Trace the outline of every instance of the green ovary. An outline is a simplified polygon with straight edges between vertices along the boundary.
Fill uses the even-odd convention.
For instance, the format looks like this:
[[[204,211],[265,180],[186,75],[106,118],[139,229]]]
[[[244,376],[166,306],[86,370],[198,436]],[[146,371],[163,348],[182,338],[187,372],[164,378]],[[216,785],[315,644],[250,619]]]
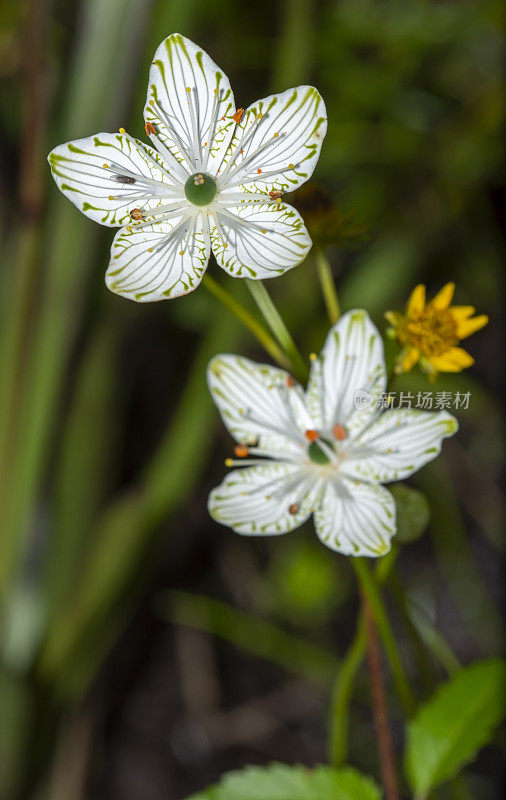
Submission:
[[[217,188],[215,180],[209,175],[203,172],[199,172],[192,175],[188,178],[185,184],[185,195],[189,202],[197,206],[205,206],[210,204],[216,196],[217,192]]]
[[[330,460],[323,450],[321,448],[319,444],[319,440],[316,439],[309,445],[308,450],[308,454],[312,462],[321,465],[326,465],[330,463]],[[322,440],[333,450],[331,443],[324,439]]]

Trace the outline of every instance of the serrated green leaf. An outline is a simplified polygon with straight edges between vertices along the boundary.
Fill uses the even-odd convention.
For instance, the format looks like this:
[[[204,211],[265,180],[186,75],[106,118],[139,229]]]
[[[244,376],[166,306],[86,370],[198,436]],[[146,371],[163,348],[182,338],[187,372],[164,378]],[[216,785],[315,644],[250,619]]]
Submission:
[[[416,540],[423,534],[427,527],[430,519],[430,508],[427,500],[424,494],[418,490],[403,484],[398,484],[388,487],[395,499],[397,515],[396,518],[397,529],[396,542],[405,544]]]
[[[435,694],[408,725],[405,763],[406,773],[417,800],[424,800],[431,790],[458,773],[462,767],[473,759],[478,750],[490,741],[492,731],[504,716],[506,667],[505,662],[498,659],[475,664],[461,670],[449,681],[439,688]]]
[[[188,799],[189,800],[380,800],[382,795],[377,787],[371,780],[352,769],[334,769],[330,767],[320,766],[312,770],[302,766],[292,766],[274,763],[266,767],[249,766],[240,771],[236,771],[226,774],[219,783]]]

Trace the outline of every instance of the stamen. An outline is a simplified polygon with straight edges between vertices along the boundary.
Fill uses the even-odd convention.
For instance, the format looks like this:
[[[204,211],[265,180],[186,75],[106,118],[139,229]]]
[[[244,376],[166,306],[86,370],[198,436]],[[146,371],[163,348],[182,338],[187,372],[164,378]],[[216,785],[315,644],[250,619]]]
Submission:
[[[286,379],[286,383],[287,387],[293,387],[297,385],[297,382],[293,376],[289,375],[288,375]]]
[[[202,151],[201,147],[202,145],[199,128],[198,120],[197,118],[198,108],[195,108],[192,102],[192,97],[196,91],[195,88],[187,87],[187,97],[190,114],[194,144],[194,148],[195,166],[197,170],[202,163]]]
[[[294,503],[290,505],[288,509],[289,514],[294,515],[298,512],[299,508],[299,504],[295,503]]]
[[[205,154],[203,168],[206,169],[209,159],[214,139],[219,110],[219,106],[221,99],[221,91],[217,87],[214,91],[213,107],[212,107],[210,124],[209,124],[207,140],[209,143],[209,147]],[[206,141],[205,145],[207,145]]]
[[[332,431],[334,436],[337,441],[344,441],[347,437],[347,431],[345,427],[341,424],[337,424],[333,426]]]
[[[232,118],[236,124],[240,124],[242,118],[244,113],[244,108],[239,108],[232,117]]]
[[[146,122],[145,125],[145,131],[148,136],[155,135],[156,137],[156,130],[154,126],[151,122]]]
[[[134,208],[134,209],[130,211],[130,216],[132,220],[140,220],[143,218],[143,214],[141,210],[138,208]]]
[[[227,176],[227,181],[223,184],[223,188],[228,185],[233,178],[247,170],[252,161],[271,146],[274,143],[286,135],[284,133],[279,136],[273,136],[250,155],[246,158],[237,166],[233,169],[231,169],[232,165],[239,154],[237,151],[233,159],[229,162],[225,171],[222,177]],[[257,169],[257,174],[263,173],[261,169]],[[273,174],[279,174],[280,170],[276,170]],[[267,172],[263,179],[270,174]]]
[[[172,124],[169,116],[162,107],[159,101],[152,100],[150,102],[155,110],[156,109],[164,124],[165,124],[184,158],[185,158],[192,171],[195,169],[195,164],[190,155],[190,153]],[[175,157],[171,154],[174,159]]]
[[[250,453],[250,451],[248,447],[244,445],[240,444],[242,445],[238,445],[233,448],[234,452],[235,455],[239,458],[243,458],[247,457]]]
[[[306,430],[304,435],[305,435],[307,439],[311,442],[313,442],[318,439],[319,439],[320,436],[319,433],[315,430],[308,429],[310,430]]]

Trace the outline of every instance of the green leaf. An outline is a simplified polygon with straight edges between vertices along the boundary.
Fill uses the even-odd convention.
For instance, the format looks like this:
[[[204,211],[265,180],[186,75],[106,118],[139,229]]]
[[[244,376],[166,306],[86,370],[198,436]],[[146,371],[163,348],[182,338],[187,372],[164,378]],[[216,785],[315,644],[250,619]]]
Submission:
[[[430,508],[427,500],[424,494],[418,490],[403,484],[397,484],[389,488],[395,500],[397,513],[397,529],[396,542],[405,544],[412,542],[421,537],[428,525],[430,518]]]
[[[240,771],[236,771],[226,774],[219,783],[188,799],[189,800],[380,800],[382,794],[373,782],[351,768],[337,770],[330,767],[318,766],[312,770],[300,765],[294,766],[274,763],[266,767],[249,766]]]
[[[435,694],[408,725],[405,765],[407,776],[417,800],[424,800],[432,789],[456,775],[463,766],[472,760],[479,749],[489,742],[494,728],[501,720],[504,713],[506,666],[504,661],[497,659],[475,664],[461,670],[449,681],[439,688]]]

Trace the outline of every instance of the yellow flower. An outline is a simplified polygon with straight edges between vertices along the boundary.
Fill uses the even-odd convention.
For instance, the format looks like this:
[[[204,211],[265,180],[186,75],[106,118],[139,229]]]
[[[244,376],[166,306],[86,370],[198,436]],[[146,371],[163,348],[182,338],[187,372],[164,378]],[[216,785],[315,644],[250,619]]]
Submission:
[[[430,302],[426,303],[425,286],[421,284],[416,287],[409,298],[405,313],[389,311],[384,315],[392,326],[391,335],[397,339],[403,348],[397,360],[395,368],[396,373],[407,372],[418,362],[431,380],[435,380],[439,372],[458,372],[474,363],[474,359],[462,348],[458,346],[460,341],[486,325],[488,321],[487,315],[471,316],[476,312],[473,306],[450,306],[456,285],[452,282],[446,284]]]

